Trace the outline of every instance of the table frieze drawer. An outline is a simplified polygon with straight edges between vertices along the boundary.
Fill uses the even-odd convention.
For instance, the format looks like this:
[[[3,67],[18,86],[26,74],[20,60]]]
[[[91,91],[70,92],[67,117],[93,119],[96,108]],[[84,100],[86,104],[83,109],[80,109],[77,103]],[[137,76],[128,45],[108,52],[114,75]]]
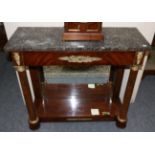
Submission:
[[[91,65],[129,65],[134,63],[135,52],[97,52],[99,53],[93,52],[41,52],[23,52],[23,61],[24,65],[30,65],[34,66],[41,65],[45,66],[52,65],[70,65],[74,64]]]

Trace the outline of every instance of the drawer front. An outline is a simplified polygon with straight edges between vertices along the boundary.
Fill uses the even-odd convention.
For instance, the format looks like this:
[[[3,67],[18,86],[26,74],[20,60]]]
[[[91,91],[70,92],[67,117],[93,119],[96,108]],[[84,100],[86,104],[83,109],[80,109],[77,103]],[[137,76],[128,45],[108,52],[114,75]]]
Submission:
[[[60,65],[130,65],[134,63],[135,53],[133,52],[97,52],[99,53],[93,52],[23,52],[22,57],[23,65],[32,66],[39,66]]]
[[[66,23],[65,24],[65,31],[68,32],[80,32],[80,26],[79,22],[68,22]]]
[[[101,22],[91,22],[87,24],[87,32],[101,32],[102,28],[102,26]]]

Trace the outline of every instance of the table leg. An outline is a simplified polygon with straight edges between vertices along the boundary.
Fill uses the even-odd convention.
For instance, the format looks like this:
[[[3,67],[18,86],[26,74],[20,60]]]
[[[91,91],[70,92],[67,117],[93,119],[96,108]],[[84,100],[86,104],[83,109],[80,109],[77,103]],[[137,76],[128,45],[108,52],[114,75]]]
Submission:
[[[41,94],[42,90],[42,82],[45,82],[43,81],[43,77],[42,73],[43,75],[41,68],[42,67],[29,67],[30,75],[31,79],[34,92],[35,98],[36,99],[41,99],[42,101],[42,92]]]
[[[112,82],[112,93],[113,91],[112,98],[111,111],[115,111],[110,113],[114,113],[113,114],[112,118],[113,117],[117,116],[119,107],[120,107],[120,101],[119,97],[122,83],[124,71],[124,68],[116,66],[111,66],[110,76],[109,81]]]
[[[35,109],[35,105],[34,105],[31,93],[29,84],[28,79],[26,72],[26,67],[24,66],[17,66],[15,67],[18,74],[21,85],[21,86],[23,93],[26,104],[27,110],[28,110],[29,118],[29,125],[31,129],[35,129],[39,127],[39,118]]]
[[[117,122],[118,120],[117,125],[120,127],[126,127],[127,120],[127,116],[128,110],[130,103],[133,91],[137,76],[138,72],[138,69],[131,68],[129,77],[126,88],[124,97],[122,105],[121,104],[119,112],[117,116]]]
[[[120,92],[123,78],[124,70],[124,68],[123,68],[112,66],[111,69],[109,82],[110,80],[113,84],[113,96],[112,100],[114,101],[118,101],[119,99]]]

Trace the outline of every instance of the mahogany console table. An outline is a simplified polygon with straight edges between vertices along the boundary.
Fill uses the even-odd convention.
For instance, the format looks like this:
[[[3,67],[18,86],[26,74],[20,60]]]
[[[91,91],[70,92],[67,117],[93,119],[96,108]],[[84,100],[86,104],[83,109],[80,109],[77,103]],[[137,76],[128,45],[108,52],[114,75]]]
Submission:
[[[150,47],[148,43],[136,28],[104,28],[103,32],[104,34],[104,41],[73,41],[65,42],[62,40],[63,28],[32,28],[28,27],[26,28],[22,27],[17,29],[5,47],[5,51],[9,52],[12,57],[13,65],[17,73],[21,88],[28,111],[30,129],[33,129],[39,126],[40,122],[49,121],[80,121],[115,120],[119,126],[125,126],[127,121],[127,115],[130,102],[138,71],[141,67],[144,58],[150,50]],[[43,73],[43,66],[52,66],[50,65],[77,66],[84,67],[82,66],[105,65],[110,65],[111,67],[109,82],[102,85],[96,85],[95,89],[89,89],[87,84],[49,84],[45,83]],[[122,103],[119,96],[124,69],[128,69],[131,69],[123,101]],[[76,102],[76,106],[72,105]],[[72,99],[74,96],[74,102]]]

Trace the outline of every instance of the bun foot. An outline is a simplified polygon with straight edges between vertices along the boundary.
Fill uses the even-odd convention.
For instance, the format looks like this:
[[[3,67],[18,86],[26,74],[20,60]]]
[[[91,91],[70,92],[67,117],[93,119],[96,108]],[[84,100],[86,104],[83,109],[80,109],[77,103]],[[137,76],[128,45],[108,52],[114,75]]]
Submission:
[[[117,127],[121,128],[123,128],[121,129],[126,128],[127,122],[127,120],[123,118],[120,118],[118,115],[116,123]]]
[[[39,118],[35,119],[37,120],[29,120],[29,127],[31,130],[35,130],[39,129],[40,125]]]

